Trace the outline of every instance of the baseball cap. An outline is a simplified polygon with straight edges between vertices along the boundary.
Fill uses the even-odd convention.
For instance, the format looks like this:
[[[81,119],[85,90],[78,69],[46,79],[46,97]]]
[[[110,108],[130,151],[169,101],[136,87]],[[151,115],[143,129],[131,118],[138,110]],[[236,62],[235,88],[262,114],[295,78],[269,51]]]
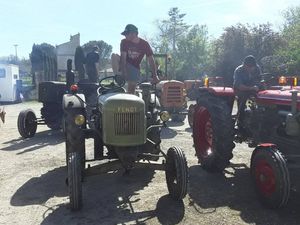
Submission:
[[[254,56],[253,55],[249,55],[244,58],[244,62],[243,63],[248,66],[255,66],[256,64],[256,60]]]
[[[120,34],[125,35],[129,33],[138,33],[138,29],[135,25],[131,24],[127,24],[124,31]]]

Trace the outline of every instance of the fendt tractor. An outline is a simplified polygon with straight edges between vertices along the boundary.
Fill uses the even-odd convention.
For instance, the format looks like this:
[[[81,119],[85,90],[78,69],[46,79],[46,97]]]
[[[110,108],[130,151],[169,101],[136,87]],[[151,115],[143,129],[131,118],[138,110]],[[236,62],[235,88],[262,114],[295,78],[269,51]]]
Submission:
[[[82,179],[90,175],[93,175],[110,171],[122,170],[126,173],[135,168],[149,168],[155,170],[164,170],[166,174],[166,180],[168,189],[171,197],[178,200],[184,198],[187,192],[188,174],[187,162],[183,151],[177,147],[170,147],[166,153],[161,149],[160,142],[161,144],[160,132],[162,127],[169,118],[168,112],[160,111],[160,106],[152,86],[150,83],[143,83],[139,85],[140,91],[140,97],[135,95],[125,93],[123,86],[126,82],[122,78],[115,76],[110,76],[102,79],[99,84],[94,84],[94,88],[89,84],[80,84],[71,86],[72,93],[63,95],[64,127],[65,127],[66,149],[66,158],[68,170],[68,184],[71,210],[76,210],[80,209],[82,205]],[[93,159],[86,160],[86,149],[85,140],[89,138],[94,139],[94,155]],[[88,160],[89,163],[93,162],[93,166],[86,166]]]
[[[230,164],[230,160],[233,156],[232,151],[235,147],[235,143],[248,143],[248,147],[255,147],[251,157],[251,165],[250,169],[257,193],[262,203],[268,207],[273,208],[277,208],[282,207],[287,204],[289,198],[291,187],[291,183],[296,180],[291,175],[299,168],[300,151],[300,97],[298,94],[300,88],[297,84],[297,77],[280,77],[278,85],[271,86],[266,79],[261,79],[259,92],[250,94],[246,103],[246,107],[243,111],[244,117],[241,124],[236,122],[241,112],[239,109],[234,116],[233,109],[236,96],[232,87],[209,85],[212,83],[208,79],[204,82],[206,86],[198,88],[197,102],[194,106],[193,121],[193,139],[197,157],[203,168],[208,171],[222,171]]]

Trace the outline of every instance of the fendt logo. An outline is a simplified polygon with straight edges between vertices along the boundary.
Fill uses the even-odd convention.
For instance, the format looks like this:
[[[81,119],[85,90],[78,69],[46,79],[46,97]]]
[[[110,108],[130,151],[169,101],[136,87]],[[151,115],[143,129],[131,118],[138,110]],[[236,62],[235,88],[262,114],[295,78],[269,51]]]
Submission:
[[[137,108],[135,107],[118,107],[118,112],[121,113],[132,113],[137,112]]]

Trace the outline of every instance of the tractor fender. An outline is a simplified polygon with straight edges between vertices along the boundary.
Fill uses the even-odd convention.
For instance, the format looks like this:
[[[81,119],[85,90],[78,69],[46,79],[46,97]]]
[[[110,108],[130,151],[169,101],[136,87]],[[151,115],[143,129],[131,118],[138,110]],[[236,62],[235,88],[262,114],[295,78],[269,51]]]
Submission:
[[[78,108],[84,108],[86,107],[85,98],[84,94],[74,94],[76,95],[70,94],[66,94],[63,96],[63,100],[62,103],[63,109]]]
[[[277,148],[277,145],[272,143],[261,143],[257,145],[252,153],[252,156],[250,157],[253,157],[253,155],[257,154],[255,153],[262,149],[272,149]]]
[[[235,95],[233,88],[229,87],[203,87],[199,88],[199,90],[200,94],[202,92],[207,92],[213,95],[218,96],[234,97]]]
[[[233,88],[229,87],[201,87],[198,89],[198,93],[194,96],[196,96],[196,101],[199,97],[208,96],[214,96],[218,98],[220,98],[227,102],[228,105],[232,110],[235,98],[235,94]]]

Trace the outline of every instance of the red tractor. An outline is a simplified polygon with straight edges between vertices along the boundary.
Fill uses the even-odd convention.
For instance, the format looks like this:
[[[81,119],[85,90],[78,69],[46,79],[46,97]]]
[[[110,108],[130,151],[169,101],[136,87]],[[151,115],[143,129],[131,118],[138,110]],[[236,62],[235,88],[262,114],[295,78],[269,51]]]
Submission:
[[[297,77],[287,78],[281,77],[280,79],[282,86],[267,86],[265,82],[261,83],[263,88],[257,93],[249,96],[244,110],[237,110],[236,116],[232,111],[236,111],[234,105],[236,97],[234,90],[230,87],[220,86],[210,86],[210,82],[206,79],[204,87],[200,87],[198,91],[196,104],[193,109],[193,139],[197,157],[203,168],[208,171],[215,172],[221,172],[228,166],[233,156],[232,152],[236,143],[247,142],[249,147],[255,147],[251,157],[251,165],[250,169],[257,193],[262,203],[268,207],[273,208],[278,208],[287,204],[289,197],[291,186],[291,169],[299,168],[300,151],[300,96],[296,94],[300,91],[300,86],[297,86]],[[242,112],[243,114],[243,123],[237,123],[237,119]],[[285,85],[290,81],[291,85]]]

